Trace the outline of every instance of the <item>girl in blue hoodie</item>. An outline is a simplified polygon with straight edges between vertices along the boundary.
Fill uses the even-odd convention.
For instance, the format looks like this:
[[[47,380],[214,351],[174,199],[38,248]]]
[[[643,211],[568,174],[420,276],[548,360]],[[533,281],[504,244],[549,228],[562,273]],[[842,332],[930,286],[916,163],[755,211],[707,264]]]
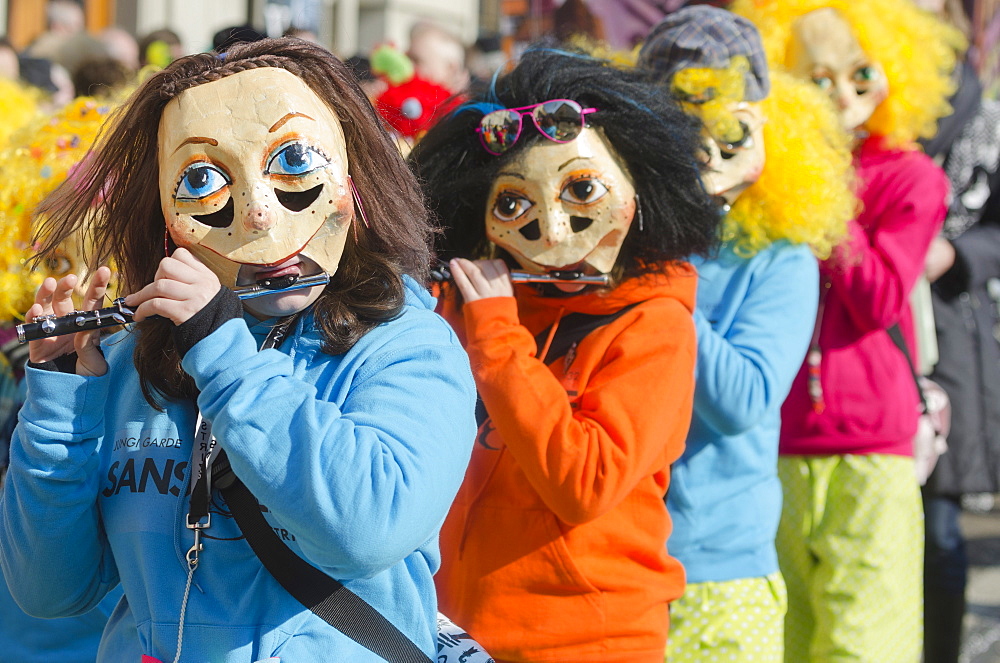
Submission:
[[[179,60],[147,81],[131,98],[77,176],[43,204],[42,257],[88,218],[95,224],[92,264],[115,263],[136,325],[105,339],[90,331],[32,341],[26,400],[15,432],[0,514],[0,561],[14,597],[28,613],[49,617],[84,613],[119,583],[125,591],[103,635],[98,661],[206,661],[231,663],[383,660],[299,603],[266,571],[218,492],[206,492],[191,476],[225,461],[259,504],[267,525],[292,552],[366,601],[427,656],[433,655],[436,605],[431,577],[438,565],[437,531],[461,482],[475,432],[473,383],[466,356],[419,281],[428,263],[428,227],[417,186],[348,70],[323,48],[286,38],[238,46],[222,56],[202,54]],[[25,319],[71,313],[75,275],[43,283]],[[241,301],[232,289],[288,282],[323,273],[330,283]],[[104,266],[94,272],[84,308],[99,308],[111,272]]]
[[[777,469],[780,407],[807,350],[817,312],[819,276],[815,254],[827,255],[853,215],[856,200],[850,189],[851,156],[833,109],[818,91],[779,73],[769,72],[758,32],[748,20],[712,6],[692,6],[667,16],[648,36],[639,58],[705,127],[706,161],[703,182],[725,212],[718,256],[691,259],[699,273],[695,322],[698,340],[697,373],[693,418],[684,454],[674,465],[667,507],[676,524],[668,547],[684,564],[688,583],[685,595],[671,605],[672,636],[667,650],[670,663],[716,660],[781,663],[786,595],[774,545],[781,509],[781,490]]]

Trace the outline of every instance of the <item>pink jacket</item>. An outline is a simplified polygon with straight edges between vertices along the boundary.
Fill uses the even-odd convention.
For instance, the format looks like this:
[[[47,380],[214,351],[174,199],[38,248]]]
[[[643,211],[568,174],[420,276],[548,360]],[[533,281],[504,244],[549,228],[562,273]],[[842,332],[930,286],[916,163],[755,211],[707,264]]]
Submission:
[[[943,224],[949,187],[944,173],[923,152],[887,148],[880,137],[871,137],[860,146],[854,158],[863,210],[851,224],[849,237],[832,259],[821,265],[823,298],[819,345],[822,352],[820,371],[824,409],[818,413],[809,395],[806,364],[800,369],[782,409],[781,455],[872,454],[912,455],[912,441],[919,413],[919,398],[905,359],[885,330],[898,323],[914,354],[913,325],[908,295],[923,270],[926,251]]]

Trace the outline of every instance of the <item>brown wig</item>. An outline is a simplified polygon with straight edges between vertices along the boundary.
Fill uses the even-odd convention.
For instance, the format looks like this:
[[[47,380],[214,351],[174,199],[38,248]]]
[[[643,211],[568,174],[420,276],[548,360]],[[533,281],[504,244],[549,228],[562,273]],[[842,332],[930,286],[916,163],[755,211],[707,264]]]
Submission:
[[[405,297],[401,274],[408,274],[423,283],[429,261],[430,226],[418,185],[357,84],[352,71],[325,49],[299,39],[283,38],[236,45],[223,55],[207,53],[181,58],[147,80],[109,121],[106,130],[78,172],[40,205],[37,213],[43,221],[35,238],[42,244],[36,260],[47,258],[66,237],[83,228],[92,236],[93,251],[85,258],[91,268],[112,262],[120,274],[121,292],[135,292],[152,282],[164,251],[165,224],[158,189],[158,129],[164,107],[185,90],[247,70],[265,67],[283,68],[303,80],[332,110],[342,123],[351,175],[367,213],[367,225],[355,222],[337,271],[311,310],[328,354],[345,353],[366,332],[401,313]],[[174,400],[195,396],[194,382],[182,369],[172,335],[173,322],[163,319],[147,319],[137,325],[139,333],[134,358],[146,401],[159,408],[157,393]]]

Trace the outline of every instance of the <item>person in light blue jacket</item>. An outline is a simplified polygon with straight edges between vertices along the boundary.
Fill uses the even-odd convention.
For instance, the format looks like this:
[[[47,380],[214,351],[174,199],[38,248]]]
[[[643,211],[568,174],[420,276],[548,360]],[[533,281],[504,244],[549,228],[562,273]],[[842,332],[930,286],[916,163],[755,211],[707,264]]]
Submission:
[[[696,387],[692,423],[681,460],[674,464],[667,506],[675,525],[668,546],[685,567],[688,585],[684,596],[671,605],[671,630],[666,659],[672,663],[710,660],[782,662],[783,623],[787,600],[774,546],[782,500],[777,468],[780,408],[805,355],[817,316],[819,277],[816,255],[827,255],[853,215],[855,201],[850,189],[851,155],[831,105],[814,90],[768,70],[757,30],[746,20],[714,7],[694,6],[667,16],[648,36],[639,59],[690,112],[703,120],[707,154],[703,183],[723,211],[722,244],[714,257],[691,259],[699,274],[695,322],[698,340]]]
[[[439,564],[438,531],[463,477],[475,435],[475,390],[467,357],[420,282],[429,264],[427,217],[415,182],[346,67],[323,49],[292,38],[235,46],[225,55],[201,54],[178,60],[140,86],[74,179],[43,203],[42,258],[86,218],[95,219],[93,264],[114,263],[136,324],[107,338],[87,332],[31,340],[26,398],[13,439],[0,511],[0,563],[13,596],[28,613],[47,618],[91,610],[117,585],[125,591],[105,628],[97,661],[232,663],[383,660],[300,603],[265,569],[232,516],[237,507],[195,479],[207,465],[213,477],[224,460],[258,503],[267,527],[295,554],[367,602],[428,658],[435,652],[436,601],[432,577]],[[76,276],[45,280],[25,318],[70,314]],[[326,273],[330,282],[241,300],[233,289],[272,289]],[[99,308],[111,271],[99,266],[93,274],[83,309]]]

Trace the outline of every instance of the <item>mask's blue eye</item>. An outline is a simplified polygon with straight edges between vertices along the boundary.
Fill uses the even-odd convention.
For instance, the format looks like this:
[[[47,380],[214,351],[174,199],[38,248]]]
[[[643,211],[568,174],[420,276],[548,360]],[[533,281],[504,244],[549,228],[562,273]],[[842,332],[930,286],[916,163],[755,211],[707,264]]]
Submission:
[[[266,173],[274,175],[303,175],[325,166],[329,163],[326,157],[313,148],[300,143],[294,143],[284,147],[272,157],[267,166]]]
[[[219,191],[230,184],[229,180],[225,174],[215,167],[203,162],[199,162],[189,166],[182,176],[175,195],[177,199],[199,200]]]

